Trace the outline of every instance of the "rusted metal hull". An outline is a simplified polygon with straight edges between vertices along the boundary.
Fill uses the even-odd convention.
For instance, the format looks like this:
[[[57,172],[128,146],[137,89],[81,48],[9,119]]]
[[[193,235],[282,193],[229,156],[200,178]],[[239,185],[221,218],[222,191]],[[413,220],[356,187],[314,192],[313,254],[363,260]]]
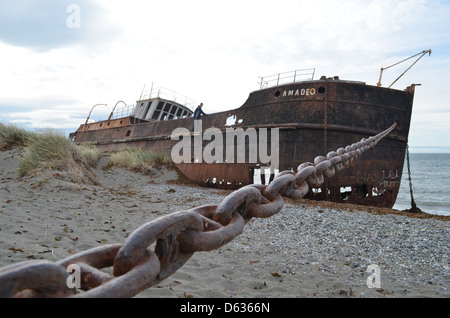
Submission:
[[[254,129],[258,132],[262,129],[279,128],[279,171],[295,169],[303,162],[312,162],[316,157],[376,134],[397,122],[397,128],[377,145],[375,149],[364,153],[354,164],[352,168],[342,170],[333,177],[328,179],[322,189],[312,189],[308,195],[309,198],[384,207],[393,207],[399,190],[407,143],[414,95],[414,85],[403,91],[372,86],[359,82],[352,82],[333,79],[324,79],[314,81],[302,82],[264,89],[250,93],[247,101],[239,108],[202,117],[203,131],[212,127],[220,129],[226,138],[227,119],[235,118],[232,128]],[[128,148],[147,149],[170,155],[173,148],[180,140],[171,140],[171,135],[176,128],[185,127],[191,132],[194,124],[192,118],[152,122],[135,122],[133,116],[112,121],[106,121],[81,126],[73,136],[73,140],[78,143],[91,142],[103,151],[114,151]],[[178,164],[179,170],[194,182],[202,186],[234,189],[255,182],[255,176],[263,183],[268,183],[274,174],[265,176],[265,168],[260,159],[256,162],[234,163],[216,163],[196,162],[193,149],[191,161]],[[211,142],[203,139],[203,146]],[[194,141],[195,135],[189,137]]]

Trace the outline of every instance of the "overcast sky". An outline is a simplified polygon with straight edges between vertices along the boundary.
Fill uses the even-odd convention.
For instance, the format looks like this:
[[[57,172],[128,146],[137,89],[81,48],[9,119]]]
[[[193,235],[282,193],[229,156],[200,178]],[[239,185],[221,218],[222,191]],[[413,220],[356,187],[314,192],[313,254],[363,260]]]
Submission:
[[[119,99],[130,105],[135,103],[144,87],[161,86],[177,91],[198,103],[203,102],[206,113],[237,108],[245,102],[250,92],[258,89],[258,77],[297,69],[316,68],[316,77],[338,75],[341,79],[362,81],[375,86],[381,69],[424,50],[432,49],[433,53],[422,58],[393,88],[403,89],[413,83],[422,84],[416,90],[409,144],[412,152],[450,152],[450,112],[449,97],[450,71],[450,1],[428,0],[298,0],[294,1],[238,0],[216,1],[182,0],[146,1],[134,0],[0,0],[0,122],[13,123],[26,128],[55,128],[73,132],[86,118],[93,105],[100,103],[109,105],[96,107],[90,117],[95,120],[105,119]],[[384,72],[382,84],[386,87],[415,60],[411,60]]]

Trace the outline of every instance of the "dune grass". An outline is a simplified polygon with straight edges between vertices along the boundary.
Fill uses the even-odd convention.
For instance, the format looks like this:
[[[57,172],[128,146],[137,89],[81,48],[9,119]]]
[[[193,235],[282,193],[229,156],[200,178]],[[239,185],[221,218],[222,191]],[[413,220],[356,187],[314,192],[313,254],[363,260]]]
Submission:
[[[89,166],[94,167],[96,166],[103,153],[97,149],[94,145],[88,144],[84,144],[80,145],[75,145],[75,147],[79,154],[83,159]]]
[[[13,125],[8,125],[0,124],[0,151],[4,151],[17,147],[24,149],[23,156],[18,166],[18,171],[20,178],[40,169],[47,169],[65,172],[68,178],[74,182],[82,182],[95,183],[95,176],[89,167],[96,167],[99,160],[104,154],[110,157],[109,163],[104,169],[110,168],[113,166],[118,166],[135,172],[139,172],[145,174],[150,174],[157,168],[164,166],[170,168],[174,168],[173,162],[169,156],[160,154],[147,150],[138,150],[126,149],[122,151],[113,153],[102,153],[95,146],[87,144],[79,145],[74,143],[69,139],[65,137],[62,131],[50,129],[44,129],[36,131],[28,131]]]
[[[38,132],[31,137],[31,141],[25,150],[24,157],[19,166],[19,175],[23,176],[32,170],[38,168],[48,168],[54,170],[58,170],[62,171],[68,168],[69,163],[74,160],[74,156],[78,156],[74,144],[61,133],[57,131],[47,130],[46,131]]]
[[[33,133],[20,128],[14,125],[8,124],[4,124],[0,123],[0,151],[8,150],[17,147],[23,147],[27,146],[30,142],[34,134]]]
[[[152,173],[154,170],[154,168],[158,168],[162,166],[170,167],[173,163],[169,156],[156,153],[152,151],[146,150],[126,149],[120,152],[112,153],[110,156],[110,166],[117,166],[133,171],[140,172],[146,174]]]
[[[78,146],[65,137],[62,131],[50,129],[43,129],[35,131],[29,131],[10,124],[6,125],[0,123],[0,150],[8,150],[17,147],[24,148],[23,157],[18,166],[18,171],[20,178],[39,168],[42,169],[49,169],[68,172],[71,179],[78,180],[85,180],[85,174],[91,174],[88,179],[93,179],[92,175],[88,170],[88,166],[95,166],[101,155],[101,153],[93,147],[87,146]]]

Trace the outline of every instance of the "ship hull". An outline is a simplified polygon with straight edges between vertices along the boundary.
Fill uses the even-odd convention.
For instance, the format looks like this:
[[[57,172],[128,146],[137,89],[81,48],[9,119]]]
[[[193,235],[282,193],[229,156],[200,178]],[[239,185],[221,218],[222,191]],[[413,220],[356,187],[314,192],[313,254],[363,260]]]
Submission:
[[[392,208],[398,194],[407,144],[414,94],[414,85],[403,91],[372,86],[359,82],[352,82],[333,79],[326,79],[290,84],[252,92],[246,102],[239,108],[202,117],[200,136],[211,128],[223,135],[222,140],[226,140],[231,131],[240,129],[244,131],[254,130],[260,139],[262,130],[267,134],[266,152],[271,153],[271,134],[277,133],[277,147],[278,155],[276,171],[267,169],[269,165],[259,157],[252,161],[248,153],[245,162],[227,160],[226,151],[230,149],[223,146],[223,159],[212,163],[200,157],[204,154],[193,149],[199,136],[191,133],[194,125],[193,117],[173,120],[142,122],[130,117],[80,126],[73,138],[76,143],[91,142],[103,151],[118,151],[126,148],[147,149],[172,156],[172,150],[185,138],[190,139],[192,147],[190,158],[176,165],[187,178],[202,186],[235,189],[251,183],[269,183],[277,171],[296,170],[301,163],[312,162],[316,157],[349,145],[376,134],[397,123],[396,129],[377,144],[375,148],[366,152],[353,163],[352,167],[341,171],[331,178],[327,178],[321,189],[310,189],[307,198]],[[246,150],[256,146],[260,152],[259,141],[248,137],[244,141]],[[188,134],[173,139],[173,131],[183,127]],[[211,142],[211,138],[200,138],[203,149]],[[235,143],[234,151],[241,149]]]

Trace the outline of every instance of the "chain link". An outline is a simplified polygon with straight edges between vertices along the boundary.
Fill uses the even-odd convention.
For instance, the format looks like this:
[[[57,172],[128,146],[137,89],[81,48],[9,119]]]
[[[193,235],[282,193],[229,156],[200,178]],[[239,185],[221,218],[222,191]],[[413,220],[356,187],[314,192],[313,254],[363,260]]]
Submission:
[[[99,247],[77,254],[55,263],[47,261],[28,261],[8,266],[0,270],[0,297],[131,297],[165,279],[174,273],[188,261],[195,252],[215,250],[226,244],[242,233],[247,222],[252,218],[266,218],[274,215],[281,211],[284,205],[284,197],[299,199],[305,196],[311,187],[320,187],[324,182],[325,178],[329,178],[341,170],[350,166],[353,161],[365,151],[372,148],[396,127],[395,122],[391,127],[377,135],[329,153],[325,156],[319,156],[314,159],[314,163],[307,162],[299,165],[296,172],[290,171],[281,171],[269,185],[250,185],[240,188],[223,199],[219,205],[205,205],[185,211],[176,212],[156,219],[141,226],[128,236],[123,244],[116,244]],[[67,267],[72,264],[77,264],[81,270],[81,287],[77,289],[69,289],[67,282],[68,276]],[[100,270],[113,266],[113,275]]]

